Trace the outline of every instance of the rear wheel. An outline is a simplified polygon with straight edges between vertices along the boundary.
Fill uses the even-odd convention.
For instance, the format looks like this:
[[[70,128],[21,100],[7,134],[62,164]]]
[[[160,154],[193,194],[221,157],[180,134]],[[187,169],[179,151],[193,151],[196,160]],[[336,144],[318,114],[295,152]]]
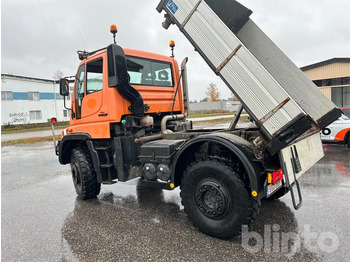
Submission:
[[[78,196],[82,199],[86,199],[94,197],[99,194],[100,190],[100,183],[97,182],[97,178],[96,173],[93,168],[92,160],[90,155],[86,148],[82,147],[79,147],[72,150],[71,159],[71,164],[70,162],[71,167],[72,177],[75,189]]]
[[[195,162],[186,169],[181,184],[181,196],[185,211],[188,217],[199,230],[211,236],[222,238],[230,238],[240,234],[243,225],[248,225],[252,223],[258,212],[259,207],[258,202],[251,197],[248,189],[237,173],[223,162],[210,159]]]
[[[347,145],[350,150],[350,136],[349,134],[347,141]]]

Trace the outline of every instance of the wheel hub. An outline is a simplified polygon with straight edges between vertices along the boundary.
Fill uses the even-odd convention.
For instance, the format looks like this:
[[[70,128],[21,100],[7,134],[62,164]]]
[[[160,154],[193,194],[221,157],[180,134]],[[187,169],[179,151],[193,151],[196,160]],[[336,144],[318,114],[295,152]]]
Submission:
[[[195,196],[197,206],[202,213],[208,217],[213,218],[219,218],[226,214],[227,210],[228,212],[229,202],[228,204],[229,196],[227,190],[219,182],[212,180],[207,180],[202,182],[198,185],[196,189]]]
[[[81,183],[80,178],[80,177],[77,165],[75,164],[73,164],[71,170],[72,168],[72,176],[74,185],[79,187]]]

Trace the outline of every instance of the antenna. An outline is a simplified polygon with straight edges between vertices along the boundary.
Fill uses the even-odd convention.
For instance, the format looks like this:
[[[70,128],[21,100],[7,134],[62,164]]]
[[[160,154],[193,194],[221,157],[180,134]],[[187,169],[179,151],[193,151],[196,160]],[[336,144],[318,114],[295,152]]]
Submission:
[[[114,44],[116,44],[116,34],[118,31],[117,26],[114,24],[113,23],[110,27],[110,32],[113,34]]]
[[[85,42],[82,34],[80,30],[79,31],[80,35],[82,40],[85,47],[85,50],[89,50],[88,49]]]

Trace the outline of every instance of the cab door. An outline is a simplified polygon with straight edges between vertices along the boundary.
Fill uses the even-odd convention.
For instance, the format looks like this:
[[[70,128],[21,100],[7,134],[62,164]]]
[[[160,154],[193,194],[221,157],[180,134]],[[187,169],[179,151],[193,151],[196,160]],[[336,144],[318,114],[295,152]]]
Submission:
[[[88,117],[94,115],[100,111],[102,104],[103,97],[102,93],[103,87],[103,58],[101,57],[86,64],[86,83],[85,96],[82,102],[82,106],[81,117],[83,118]]]
[[[74,104],[73,106],[74,110],[72,114],[72,119],[81,119],[81,115],[82,101],[85,95],[85,64],[83,64],[79,67],[75,82],[74,91],[74,98],[73,102]]]
[[[343,119],[341,118],[339,118],[330,125],[328,126],[331,131],[330,136],[331,140],[337,140],[336,137],[339,132],[343,129]]]
[[[95,115],[100,111],[102,104],[103,96],[102,92],[103,88],[103,58],[101,57],[81,65],[79,68],[76,80],[75,88],[75,92],[74,103],[75,114],[73,115],[76,120],[82,120],[88,117]],[[91,119],[91,121],[96,121],[96,119]]]

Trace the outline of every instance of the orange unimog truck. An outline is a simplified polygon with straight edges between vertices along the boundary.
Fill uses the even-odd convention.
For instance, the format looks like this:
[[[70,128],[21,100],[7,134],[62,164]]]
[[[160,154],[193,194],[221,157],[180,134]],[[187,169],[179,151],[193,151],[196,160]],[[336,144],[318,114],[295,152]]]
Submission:
[[[80,64],[74,81],[67,78],[60,79],[60,94],[69,98],[69,83],[74,82],[74,87],[71,97],[70,126],[63,131],[63,137],[55,148],[61,164],[70,164],[74,186],[77,194],[82,199],[92,198],[99,194],[101,185],[127,181],[140,176],[142,185],[171,190],[181,185],[182,189],[181,194],[186,211],[193,221],[198,221],[196,216],[201,215],[209,225],[199,226],[202,231],[217,237],[231,237],[240,233],[241,224],[248,224],[254,220],[259,208],[260,198],[265,196],[264,189],[264,181],[267,177],[266,171],[261,164],[255,162],[255,150],[249,141],[259,136],[259,128],[216,133],[212,130],[193,130],[191,121],[185,119],[188,113],[188,104],[186,70],[186,57],[180,67],[174,58],[148,52],[122,48],[114,43],[105,48],[94,52],[79,52]],[[241,208],[231,209],[238,204]],[[229,223],[220,223],[225,219]],[[273,157],[278,163],[278,156]],[[197,213],[192,218],[192,211]],[[278,166],[272,171],[278,171]],[[208,227],[213,222],[212,229]],[[175,45],[171,40],[170,45]]]
[[[172,24],[176,24],[215,73],[220,76],[242,104],[228,129],[218,130],[193,130],[191,121],[187,121],[188,103],[186,57],[180,67],[174,58],[152,53],[122,48],[115,43],[94,52],[78,52],[81,62],[74,80],[64,78],[60,80],[60,94],[69,97],[69,83],[74,82],[70,112],[70,126],[65,131],[55,150],[61,164],[70,164],[75,189],[81,200],[98,196],[102,184],[110,184],[127,181],[138,177],[143,185],[169,190],[180,186],[182,203],[189,218],[199,230],[214,237],[227,238],[240,234],[243,225],[248,225],[256,218],[262,198],[278,198],[290,191],[294,207],[298,209],[301,205],[302,199],[298,178],[324,156],[319,132],[324,127],[338,118],[341,113],[285,55],[255,25],[249,18],[251,11],[233,0],[220,2],[209,0],[161,0],[156,10],[166,12],[163,25],[166,29]],[[243,108],[257,126],[241,128],[236,126]],[[251,42],[255,35],[262,44]],[[115,37],[116,27],[111,27],[111,31]],[[297,195],[293,190],[295,184]],[[174,47],[172,40],[169,46]]]

